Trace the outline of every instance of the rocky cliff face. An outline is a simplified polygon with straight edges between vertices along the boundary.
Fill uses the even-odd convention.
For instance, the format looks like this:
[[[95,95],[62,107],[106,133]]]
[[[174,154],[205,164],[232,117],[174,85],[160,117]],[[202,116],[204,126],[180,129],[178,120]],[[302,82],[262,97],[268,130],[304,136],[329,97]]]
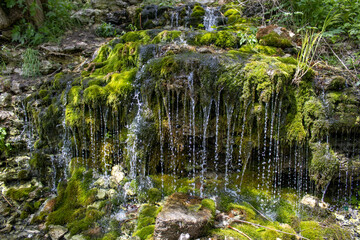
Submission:
[[[298,84],[294,84],[294,75],[298,66],[296,55],[297,47],[293,34],[282,27],[272,26],[258,30],[252,19],[245,18],[240,7],[232,5],[220,5],[208,6],[197,3],[182,4],[174,7],[152,5],[135,7],[123,1],[106,2],[97,1],[92,3],[99,17],[117,25],[121,30],[131,22],[132,30],[107,42],[95,51],[104,40],[85,32],[79,33],[87,38],[80,41],[76,31],[58,45],[43,45],[44,56],[41,63],[53,59],[46,76],[30,79],[17,74],[16,65],[7,69],[11,75],[3,77],[0,93],[0,131],[2,208],[1,234],[9,234],[10,238],[26,237],[30,238],[75,239],[93,238],[114,239],[137,239],[185,239],[205,236],[221,238],[228,236],[241,239],[238,231],[226,228],[237,221],[256,221],[271,228],[259,233],[254,225],[236,225],[237,229],[255,238],[269,239],[286,236],[276,230],[304,236],[311,239],[337,235],[347,237],[347,233],[338,228],[329,212],[303,208],[298,199],[305,193],[311,193],[338,203],[346,203],[356,195],[359,177],[359,93],[349,77],[335,69],[318,68],[309,70]],[[310,216],[313,212],[331,222],[320,231],[312,232],[312,228],[321,229],[317,219]],[[183,192],[170,196],[166,203],[160,201],[175,192]],[[150,203],[138,210],[139,204],[144,202]]]

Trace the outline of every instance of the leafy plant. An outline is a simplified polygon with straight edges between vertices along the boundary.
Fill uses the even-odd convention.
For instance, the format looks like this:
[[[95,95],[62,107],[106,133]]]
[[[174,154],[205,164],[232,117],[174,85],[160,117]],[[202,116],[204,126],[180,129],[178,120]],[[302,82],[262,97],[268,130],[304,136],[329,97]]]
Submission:
[[[317,33],[317,28],[312,27],[306,30],[302,39],[302,44],[301,49],[297,57],[297,66],[292,82],[298,85],[307,72],[315,66],[314,59],[315,58],[317,49],[325,31],[327,26],[328,26],[337,20],[337,15],[330,16],[330,13],[329,13],[321,31]]]
[[[132,31],[137,31],[138,30],[136,26],[132,24],[129,24],[127,28]]]
[[[116,36],[117,32],[115,28],[112,24],[104,22],[104,23],[95,30],[96,35],[100,37],[112,37]]]
[[[240,39],[239,42],[240,45],[247,44],[253,45],[257,43],[256,33],[258,28],[252,27],[251,26],[249,34],[248,32],[243,32],[241,31],[237,34]]]
[[[5,128],[4,127],[0,127],[0,152],[8,153],[8,152],[11,148],[10,144],[8,143],[6,143],[6,139],[7,133]]]
[[[175,6],[176,4],[182,2],[179,0],[145,0],[144,2],[143,0],[143,5],[148,5],[153,4],[161,6]]]
[[[39,75],[40,74],[40,70],[39,53],[38,51],[31,48],[27,48],[23,54],[22,56],[23,60],[22,68],[23,74],[24,76],[29,77],[34,77]]]
[[[12,33],[12,40],[21,44],[33,45],[37,45],[49,41],[58,41],[60,35],[64,33],[65,30],[74,25],[74,21],[70,18],[71,10],[74,9],[74,4],[69,0],[48,0],[46,4],[43,4],[44,9],[46,9],[45,16],[45,20],[41,26],[37,27],[33,25],[31,21],[27,20],[26,18],[22,18],[13,28]],[[29,14],[33,16],[37,7],[36,5],[31,5],[27,7],[24,0],[6,0],[6,7],[10,9],[15,6],[22,8],[23,12],[29,12]]]

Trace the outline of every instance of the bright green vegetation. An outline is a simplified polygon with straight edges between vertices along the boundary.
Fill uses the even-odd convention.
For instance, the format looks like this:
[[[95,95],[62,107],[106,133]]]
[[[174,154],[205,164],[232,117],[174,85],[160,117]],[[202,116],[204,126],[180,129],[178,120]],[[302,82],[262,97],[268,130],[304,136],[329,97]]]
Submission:
[[[320,190],[325,188],[325,187],[339,171],[339,159],[329,145],[325,143],[314,143],[312,147],[313,155],[310,166],[310,170],[311,178],[315,181],[317,185]]]
[[[96,193],[95,189],[89,190],[92,179],[92,172],[79,168],[73,174],[67,183],[61,183],[58,188],[58,195],[56,200],[55,211],[49,214],[46,221],[47,224],[62,225],[67,225],[71,234],[74,235],[91,227],[96,221],[102,217],[104,213],[95,209],[87,208],[88,205],[94,202]]]
[[[74,21],[70,18],[71,14],[71,10],[75,9],[75,6],[73,2],[68,0],[49,0],[39,6],[35,3],[40,1],[34,1],[12,0],[6,0],[0,2],[0,7],[10,14],[20,10],[23,15],[18,22],[17,20],[15,25],[12,26],[12,40],[21,44],[36,45],[49,41],[58,41],[59,36],[63,34],[65,30],[74,25]]]
[[[3,153],[7,154],[11,148],[10,144],[6,142],[7,133],[6,128],[2,127],[0,127],[0,157]]]
[[[145,240],[149,238],[153,235],[155,227],[155,223],[156,217],[161,210],[162,208],[155,205],[149,204],[145,204],[140,208],[138,216],[137,225],[137,226],[133,235],[138,237],[142,240]]]
[[[22,56],[23,60],[22,68],[23,74],[24,76],[29,77],[35,77],[39,75],[40,74],[39,70],[40,66],[39,57],[39,53],[38,51],[31,48],[27,48],[23,54]]]
[[[34,186],[30,187],[28,187],[16,189],[17,188],[11,188],[7,191],[6,196],[15,201],[23,201],[27,199],[30,192],[32,192],[37,188]]]
[[[95,32],[97,36],[104,37],[112,37],[116,36],[117,32],[115,28],[112,24],[106,23],[104,22],[102,25],[97,28]]]

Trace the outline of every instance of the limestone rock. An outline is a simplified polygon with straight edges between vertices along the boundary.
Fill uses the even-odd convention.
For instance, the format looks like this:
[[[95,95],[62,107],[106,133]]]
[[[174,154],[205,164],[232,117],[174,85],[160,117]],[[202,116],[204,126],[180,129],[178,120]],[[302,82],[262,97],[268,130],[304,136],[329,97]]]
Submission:
[[[124,174],[122,167],[120,165],[116,165],[112,168],[111,175],[111,181],[117,185],[121,183],[125,177],[125,172]]]
[[[83,24],[92,24],[99,20],[101,20],[100,19],[104,12],[102,10],[96,9],[81,9],[72,15],[71,18],[72,18],[79,22]]]
[[[86,240],[86,239],[83,235],[79,234],[77,235],[75,235],[70,238],[72,240]]]
[[[162,210],[157,217],[155,227],[154,240],[168,239],[169,240],[178,240],[181,236],[183,240],[184,239],[194,239],[201,236],[204,232],[207,226],[209,226],[212,219],[212,214],[210,210],[205,208],[197,208],[197,206],[201,206],[201,199],[199,198],[192,197],[188,195],[179,193],[175,193],[169,197],[164,206]]]
[[[264,27],[260,27],[258,31],[256,36],[258,40],[261,45],[277,47],[283,48],[287,48],[292,47],[292,39],[295,35],[295,34],[282,27],[280,27],[276,25],[269,25],[271,26]]]
[[[107,192],[105,189],[99,189],[96,196],[97,199],[101,200],[106,198]]]
[[[329,204],[326,203],[320,200],[316,197],[308,194],[303,197],[300,203],[303,205],[304,209],[308,211],[316,213],[320,215],[328,213],[329,209],[328,210]]]
[[[57,240],[61,238],[67,233],[68,229],[62,226],[58,225],[50,225],[49,228],[49,234],[52,240]]]

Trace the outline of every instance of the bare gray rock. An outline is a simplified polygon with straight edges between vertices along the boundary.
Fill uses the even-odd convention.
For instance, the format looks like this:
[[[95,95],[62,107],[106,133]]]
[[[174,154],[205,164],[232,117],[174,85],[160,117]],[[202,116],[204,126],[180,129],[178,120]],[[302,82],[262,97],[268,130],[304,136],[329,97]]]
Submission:
[[[49,228],[49,234],[52,240],[57,240],[61,238],[67,233],[68,229],[62,226],[58,225],[50,225]]]
[[[162,210],[157,217],[155,227],[154,240],[178,240],[181,236],[183,240],[184,239],[194,239],[203,235],[208,227],[211,225],[212,218],[212,214],[210,210],[205,208],[201,208],[201,199],[184,194],[179,193],[175,193],[169,197]]]

